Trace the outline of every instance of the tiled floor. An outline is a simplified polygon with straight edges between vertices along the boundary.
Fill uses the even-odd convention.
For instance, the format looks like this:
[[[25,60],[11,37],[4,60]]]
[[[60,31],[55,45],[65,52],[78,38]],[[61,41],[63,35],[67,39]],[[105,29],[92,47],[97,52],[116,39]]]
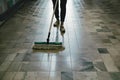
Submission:
[[[63,38],[59,30],[58,34],[56,28],[52,28],[51,41],[56,41],[57,39],[64,42],[65,50],[57,52],[52,51],[46,52],[34,51],[32,48],[34,41],[46,41],[48,31],[51,17],[52,13],[52,4],[51,0],[32,0],[27,3],[10,19],[0,28],[0,80],[120,80],[120,38],[120,7],[119,0],[68,0],[67,5],[67,12],[65,24],[66,33],[65,33]]]

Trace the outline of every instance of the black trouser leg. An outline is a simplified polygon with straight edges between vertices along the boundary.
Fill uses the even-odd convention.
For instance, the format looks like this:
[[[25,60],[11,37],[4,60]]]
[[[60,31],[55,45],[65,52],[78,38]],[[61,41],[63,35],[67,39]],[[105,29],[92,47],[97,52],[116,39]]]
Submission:
[[[55,16],[58,21],[59,19],[59,5],[58,2],[56,8],[55,12]],[[52,0],[53,4],[53,8],[54,10],[55,6],[57,0]]]
[[[60,1],[61,13],[61,22],[64,22],[66,14],[66,8],[67,0],[60,0],[61,2]]]

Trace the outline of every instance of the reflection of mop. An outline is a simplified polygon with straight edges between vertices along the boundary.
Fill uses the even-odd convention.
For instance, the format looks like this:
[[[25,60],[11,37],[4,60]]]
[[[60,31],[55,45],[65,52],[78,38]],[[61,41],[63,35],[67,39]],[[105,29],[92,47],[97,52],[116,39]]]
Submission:
[[[52,16],[50,25],[48,35],[47,42],[35,42],[33,48],[33,49],[42,50],[57,50],[63,48],[62,42],[49,42],[49,40],[51,32],[52,25],[55,12],[56,8],[57,5],[59,0],[56,0],[55,8],[54,8]]]

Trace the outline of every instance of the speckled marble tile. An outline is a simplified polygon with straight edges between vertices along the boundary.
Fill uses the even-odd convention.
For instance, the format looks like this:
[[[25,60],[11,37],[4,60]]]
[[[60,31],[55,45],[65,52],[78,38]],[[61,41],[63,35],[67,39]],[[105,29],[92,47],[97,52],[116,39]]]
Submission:
[[[49,73],[47,72],[27,72],[24,78],[26,80],[41,80],[39,79],[45,80],[49,80]]]
[[[113,39],[117,39],[115,36],[111,35],[109,35],[108,38]]]
[[[50,72],[49,80],[61,80],[61,72]]]
[[[93,72],[97,70],[95,69],[93,63],[91,62],[73,62],[72,65],[72,70],[74,71],[87,72],[93,71]]]
[[[64,62],[66,61],[63,62],[61,61],[59,62],[51,62],[50,65],[51,63],[50,70],[51,71],[67,71],[65,72],[70,71],[72,70],[71,67],[71,63],[68,61]]]
[[[120,55],[115,55],[113,56],[112,57],[112,58],[115,63],[115,64],[120,71],[120,62],[119,64],[120,59]]]
[[[111,72],[110,75],[112,79],[113,80],[119,80],[120,78],[120,72]]]
[[[97,72],[98,80],[112,80],[112,79],[109,73],[107,72],[98,72],[100,71]]]
[[[103,54],[100,56],[102,56],[104,63],[109,73],[110,72],[119,72],[119,71],[112,58],[109,54]]]
[[[70,56],[58,55],[53,55],[52,58],[51,62],[52,60],[52,62],[56,62],[59,61],[57,62],[64,61],[71,61],[71,57]]]
[[[26,72],[16,72],[14,77],[13,80],[24,80]]]
[[[74,72],[73,76],[74,74],[74,80],[82,80],[80,79],[85,80],[98,80],[96,72]]]
[[[5,73],[4,71],[0,71],[0,79],[2,79]]]
[[[98,52],[101,54],[104,54],[109,53],[107,49],[105,48],[98,48]]]
[[[35,72],[27,72],[24,78],[24,80],[35,80],[36,78]]]
[[[88,50],[82,51],[84,52],[80,51],[83,53],[73,54],[71,56],[71,60],[76,62],[77,61],[85,61],[90,62],[97,61],[101,61],[102,60],[100,55],[97,51],[97,49],[93,49],[95,48],[91,49],[90,51]]]
[[[50,68],[50,63],[48,62],[23,62],[21,67],[20,70],[21,71],[36,71],[49,72]]]
[[[103,71],[107,72],[106,66],[105,66],[104,62],[96,62],[92,63],[94,64],[94,69],[95,67],[96,71]]]
[[[9,72],[15,72],[19,71],[22,64],[20,63],[22,62],[12,62],[9,66],[7,70]]]
[[[9,54],[5,54],[3,52],[0,56],[0,66],[2,64],[8,55]]]
[[[108,39],[102,39],[102,42],[105,43],[113,43]]]
[[[3,80],[13,80],[14,77],[16,73],[14,72],[6,72],[2,79]]]
[[[15,57],[17,54],[16,53],[14,54],[8,54],[8,55],[5,60],[6,61],[13,61]]]
[[[119,55],[119,51],[113,46],[114,47],[110,47],[106,49],[108,50],[110,55],[113,56],[118,56]]]
[[[49,76],[50,76],[49,72],[36,72],[35,75],[37,80],[49,80]]]
[[[61,80],[73,80],[73,73],[71,72],[61,72]]]
[[[14,59],[13,61],[15,62],[19,62],[23,61],[25,54],[23,53],[17,53],[17,54]]]
[[[3,62],[0,66],[0,71],[7,71],[8,68],[12,62]]]
[[[28,53],[26,54],[25,55],[23,61],[27,61],[31,62],[40,61],[42,60],[42,54],[34,54]]]

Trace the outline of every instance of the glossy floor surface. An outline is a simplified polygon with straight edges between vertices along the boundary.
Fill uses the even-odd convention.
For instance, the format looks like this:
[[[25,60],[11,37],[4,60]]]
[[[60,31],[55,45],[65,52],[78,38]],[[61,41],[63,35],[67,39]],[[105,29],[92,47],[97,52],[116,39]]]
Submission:
[[[119,64],[120,58],[120,3],[116,0],[68,0],[67,5],[67,12],[66,16],[65,25],[66,33],[62,36],[59,29],[53,27],[52,29],[50,41],[62,41],[66,49],[59,51],[37,51],[32,49],[34,41],[46,41],[52,13],[52,4],[51,0],[32,0],[27,3],[11,18],[0,28],[0,80],[120,80],[120,62]]]

